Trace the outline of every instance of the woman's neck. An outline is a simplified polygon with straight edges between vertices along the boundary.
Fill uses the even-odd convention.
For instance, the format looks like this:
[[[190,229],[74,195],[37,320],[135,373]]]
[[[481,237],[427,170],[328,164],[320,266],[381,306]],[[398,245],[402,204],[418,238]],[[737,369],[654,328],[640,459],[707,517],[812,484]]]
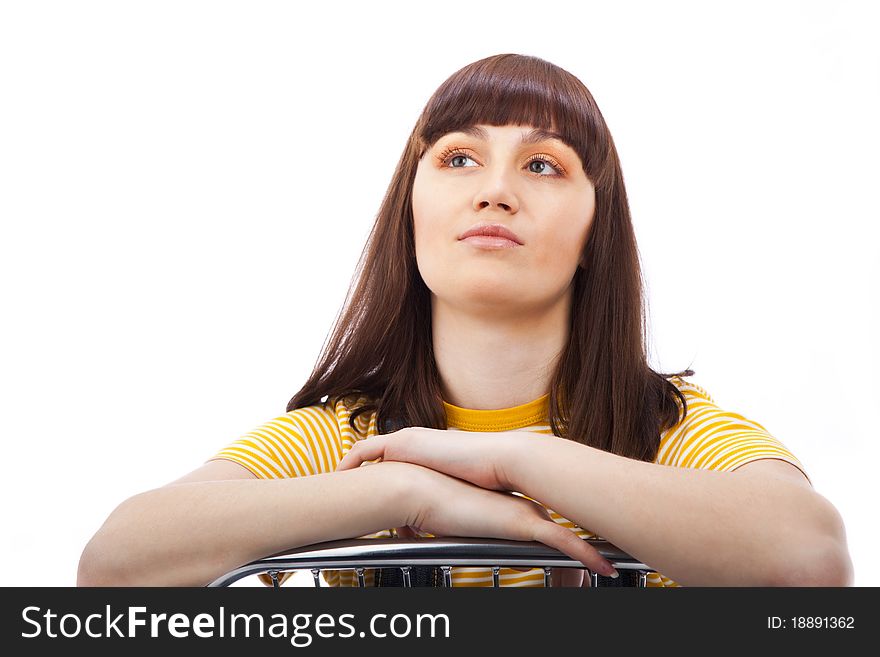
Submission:
[[[547,393],[560,355],[568,339],[569,325],[569,299],[561,299],[560,303],[533,315],[520,314],[501,318],[468,313],[443,303],[435,297],[432,317],[434,356],[439,373],[444,401],[459,407],[478,410],[494,410],[521,405],[532,401]]]

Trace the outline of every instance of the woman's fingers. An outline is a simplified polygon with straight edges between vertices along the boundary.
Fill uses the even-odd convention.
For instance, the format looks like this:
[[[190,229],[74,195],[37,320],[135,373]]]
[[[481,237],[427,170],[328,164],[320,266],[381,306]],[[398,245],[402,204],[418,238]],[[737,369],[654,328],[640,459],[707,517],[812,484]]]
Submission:
[[[488,490],[506,490],[510,488],[503,467],[504,456],[499,450],[505,444],[496,438],[484,437],[480,440],[460,435],[471,432],[437,430],[423,427],[409,427],[390,434],[378,435],[356,442],[337,465],[336,471],[355,469],[367,462],[386,461],[400,461],[422,466],[472,483]]]
[[[375,460],[384,456],[385,448],[385,442],[378,435],[368,440],[362,440],[355,443],[349,451],[341,460],[337,466],[336,471],[352,469],[359,467],[363,462]]]
[[[574,559],[581,562],[590,570],[611,577],[616,571],[611,563],[607,560],[591,545],[571,530],[558,524],[554,521],[546,508],[538,502],[522,496],[509,493],[508,498],[516,501],[520,509],[519,523],[527,529],[526,539],[536,540],[556,549]]]
[[[547,522],[541,521],[535,528],[535,539],[562,552],[572,558],[579,561],[592,571],[607,576],[612,576],[616,571],[611,563],[599,554],[597,550],[570,530],[551,521]]]
[[[492,491],[425,467],[418,467],[412,471],[421,481],[414,489],[420,492],[413,502],[413,512],[406,522],[409,526],[418,527],[434,536],[477,536],[526,541],[538,541],[559,551],[593,571],[608,576],[615,572],[612,565],[591,545],[570,529],[555,522],[544,505],[520,494]]]

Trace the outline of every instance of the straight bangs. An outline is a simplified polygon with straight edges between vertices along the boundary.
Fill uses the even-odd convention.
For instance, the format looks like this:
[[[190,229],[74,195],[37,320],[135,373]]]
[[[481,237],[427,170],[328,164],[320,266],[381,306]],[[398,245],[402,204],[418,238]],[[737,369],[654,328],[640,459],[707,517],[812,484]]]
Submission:
[[[530,126],[558,133],[562,141],[579,155],[586,176],[598,189],[599,183],[609,177],[609,147],[604,120],[590,92],[577,78],[558,66],[538,58],[507,54],[482,60],[457,71],[442,84],[427,103],[415,132],[419,145],[418,159],[440,138],[446,134],[477,125],[503,126],[508,125]]]

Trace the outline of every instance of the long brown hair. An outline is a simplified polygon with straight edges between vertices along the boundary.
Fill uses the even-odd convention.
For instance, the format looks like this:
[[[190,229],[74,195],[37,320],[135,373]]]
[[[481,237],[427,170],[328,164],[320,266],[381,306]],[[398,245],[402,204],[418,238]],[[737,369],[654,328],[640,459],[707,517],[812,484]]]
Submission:
[[[693,375],[690,369],[674,374],[660,374],[648,367],[641,267],[619,160],[611,134],[590,92],[579,79],[563,69],[537,57],[503,53],[469,64],[449,77],[430,98],[409,137],[358,264],[342,310],[309,379],[288,403],[287,410],[343,399],[352,406],[351,426],[359,414],[374,411],[381,434],[407,425],[447,429],[438,373],[433,355],[430,292],[421,277],[416,262],[411,195],[418,163],[427,148],[443,135],[471,125],[528,125],[557,131],[578,155],[595,189],[595,215],[574,280],[569,337],[551,381],[549,413],[553,434],[630,458],[654,461],[662,432],[687,414],[686,398],[668,378]]]

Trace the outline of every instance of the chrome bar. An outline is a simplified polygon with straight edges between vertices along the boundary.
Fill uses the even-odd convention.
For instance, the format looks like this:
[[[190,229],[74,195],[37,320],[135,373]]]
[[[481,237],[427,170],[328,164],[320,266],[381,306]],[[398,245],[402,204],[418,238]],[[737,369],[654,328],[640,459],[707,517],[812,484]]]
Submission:
[[[399,567],[442,564],[446,566],[492,567],[498,566],[542,568],[563,567],[584,568],[584,564],[542,543],[481,538],[417,538],[348,539],[315,544],[276,554],[243,565],[219,577],[207,586],[214,587],[228,586],[244,577],[271,571],[281,572],[304,569],[357,569],[359,586],[365,586],[363,574],[365,568]],[[584,539],[617,569],[651,571],[652,569],[605,540]],[[408,578],[408,572],[404,570],[404,583]],[[493,568],[493,586],[496,579]]]
[[[279,577],[279,570],[271,570],[267,573],[271,579],[273,588],[280,588]]]
[[[492,566],[493,580],[493,587],[500,587],[500,566]]]
[[[443,573],[443,587],[453,587],[452,580],[452,573],[451,575],[452,567],[450,566],[440,566]]]
[[[365,588],[365,567],[356,567],[355,570],[357,575],[358,583],[358,587]]]
[[[543,570],[544,570],[544,587],[551,587],[551,568],[545,566]]]
[[[589,575],[591,579],[591,587],[597,587],[599,586],[598,577],[598,573],[594,571],[589,571]]]
[[[411,587],[411,566],[401,566],[403,577],[404,587]]]
[[[311,571],[313,578],[315,587],[320,587],[320,568],[312,568]]]

